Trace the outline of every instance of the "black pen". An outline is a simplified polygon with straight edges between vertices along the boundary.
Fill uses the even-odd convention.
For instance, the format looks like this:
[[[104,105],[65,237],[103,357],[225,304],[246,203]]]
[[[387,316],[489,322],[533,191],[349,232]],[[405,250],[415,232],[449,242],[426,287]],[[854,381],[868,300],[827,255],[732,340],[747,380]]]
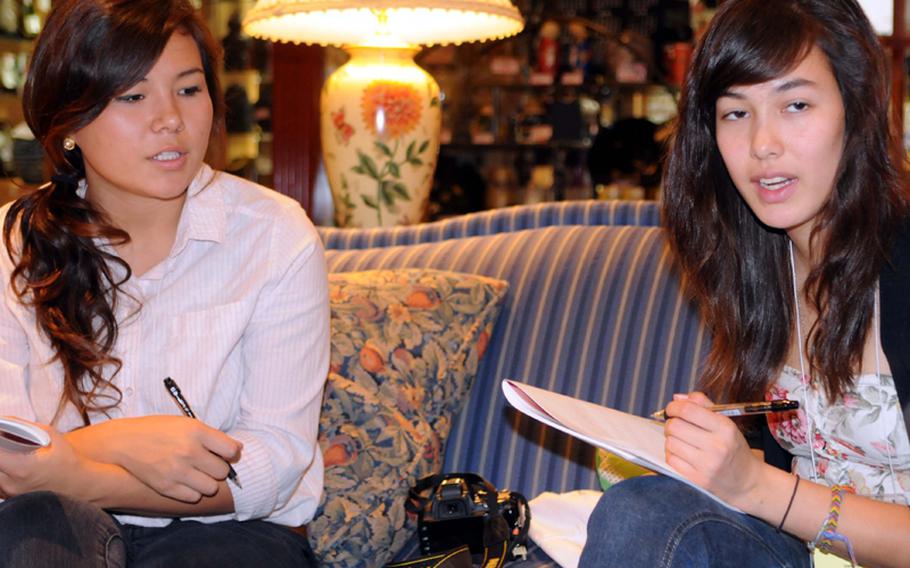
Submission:
[[[168,377],[163,380],[165,386],[180,407],[185,416],[195,419],[197,418],[185,398],[183,396],[175,381],[169,377]],[[228,478],[236,484],[238,488],[242,488],[236,472],[230,463],[228,463],[229,469]]]
[[[799,402],[785,399],[762,402],[757,402],[735,403],[715,405],[706,408],[716,413],[732,417],[795,410],[799,408]],[[666,420],[666,414],[664,409],[651,414],[651,418],[661,421]]]

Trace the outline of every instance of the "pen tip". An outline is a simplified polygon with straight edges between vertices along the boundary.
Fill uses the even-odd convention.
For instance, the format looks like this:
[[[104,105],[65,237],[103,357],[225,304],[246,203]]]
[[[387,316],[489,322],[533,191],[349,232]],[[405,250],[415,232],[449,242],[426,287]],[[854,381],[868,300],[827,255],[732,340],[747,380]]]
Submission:
[[[239,489],[243,489],[243,488],[240,482],[236,473],[233,468],[234,467],[230,467],[230,469],[228,477]]]

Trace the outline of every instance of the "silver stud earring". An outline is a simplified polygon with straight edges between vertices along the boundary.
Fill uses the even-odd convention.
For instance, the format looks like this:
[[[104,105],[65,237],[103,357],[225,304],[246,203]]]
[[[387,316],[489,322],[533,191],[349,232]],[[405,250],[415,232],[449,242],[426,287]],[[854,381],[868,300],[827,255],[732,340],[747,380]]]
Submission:
[[[69,137],[65,137],[63,141],[63,148],[67,151],[71,151],[75,149],[76,145],[76,144],[75,140]]]

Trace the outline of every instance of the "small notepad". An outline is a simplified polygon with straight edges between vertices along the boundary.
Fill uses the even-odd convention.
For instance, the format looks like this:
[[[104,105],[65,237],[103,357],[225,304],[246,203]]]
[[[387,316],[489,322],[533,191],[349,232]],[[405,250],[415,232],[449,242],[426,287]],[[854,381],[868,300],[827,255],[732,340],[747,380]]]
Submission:
[[[680,480],[732,510],[741,511],[708,491],[685,478],[666,463],[664,447],[665,439],[663,423],[616,410],[508,379],[501,382],[506,400],[519,411],[541,422],[616,455],[648,470]]]

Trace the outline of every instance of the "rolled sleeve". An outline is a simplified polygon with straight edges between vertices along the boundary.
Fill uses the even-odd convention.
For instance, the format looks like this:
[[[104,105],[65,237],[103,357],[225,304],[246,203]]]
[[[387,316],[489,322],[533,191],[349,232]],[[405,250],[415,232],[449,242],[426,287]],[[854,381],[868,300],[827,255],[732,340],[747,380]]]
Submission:
[[[18,301],[9,285],[9,276],[6,264],[4,262],[3,279],[5,283],[3,300],[0,306],[0,415],[16,416],[30,420],[38,420],[35,409],[31,406],[28,391],[27,372],[30,354],[28,339],[16,314],[24,315],[25,309]]]
[[[321,495],[323,483],[323,464],[317,441],[319,415],[329,362],[329,324],[328,285],[323,248],[312,226],[307,220],[302,235],[276,229],[273,234],[269,266],[274,269],[274,275],[260,293],[254,313],[243,338],[242,357],[244,383],[241,393],[239,419],[229,433],[244,444],[240,461],[235,466],[242,488],[230,483],[237,520],[260,518],[287,525],[303,525],[313,517]]]

